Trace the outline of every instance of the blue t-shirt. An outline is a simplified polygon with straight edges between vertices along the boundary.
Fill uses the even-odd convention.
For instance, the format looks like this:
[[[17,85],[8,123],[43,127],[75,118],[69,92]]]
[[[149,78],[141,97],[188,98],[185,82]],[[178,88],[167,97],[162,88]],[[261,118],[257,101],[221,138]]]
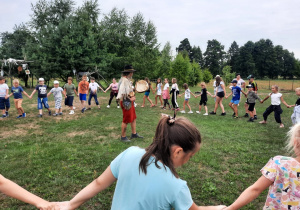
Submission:
[[[113,198],[111,210],[145,210],[143,209],[151,210],[169,209],[173,208],[176,210],[187,210],[192,206],[193,202],[190,191],[185,181],[175,177],[168,167],[164,168],[162,163],[158,162],[160,169],[156,167],[154,162],[155,160],[153,156],[149,160],[149,165],[147,168],[147,176],[141,171],[139,171],[139,164],[142,157],[145,153],[145,150],[138,147],[130,147],[115,158],[110,165],[112,173],[117,180],[117,182]]]
[[[232,90],[232,99],[233,101],[240,100],[240,98],[241,88],[237,86],[234,87],[233,85]]]
[[[22,95],[23,90],[24,91],[22,87],[21,86],[15,87],[13,86],[11,89],[12,94],[13,92],[14,98],[15,99],[22,99],[23,98]]]
[[[47,85],[37,85],[35,89],[38,91],[38,98],[47,98]]]

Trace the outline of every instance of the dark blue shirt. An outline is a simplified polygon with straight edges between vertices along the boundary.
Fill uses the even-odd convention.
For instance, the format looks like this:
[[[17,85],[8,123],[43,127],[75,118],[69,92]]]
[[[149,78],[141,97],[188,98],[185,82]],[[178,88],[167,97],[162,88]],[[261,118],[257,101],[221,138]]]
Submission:
[[[37,85],[35,89],[38,91],[38,98],[46,98],[47,96],[47,85]]]
[[[15,87],[13,86],[11,90],[12,94],[13,92],[14,98],[15,99],[23,99],[22,94],[23,90],[24,91],[22,87],[21,86]]]
[[[232,90],[232,99],[233,101],[240,100],[240,96],[241,88],[237,86],[234,87],[233,85]]]

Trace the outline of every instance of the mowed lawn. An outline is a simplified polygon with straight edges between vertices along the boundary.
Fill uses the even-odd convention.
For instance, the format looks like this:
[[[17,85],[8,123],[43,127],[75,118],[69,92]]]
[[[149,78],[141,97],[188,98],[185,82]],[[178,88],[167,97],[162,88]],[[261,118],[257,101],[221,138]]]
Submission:
[[[99,93],[98,97],[101,105],[101,111],[93,104],[92,110],[81,113],[79,109],[79,98],[75,99],[76,108],[74,116],[68,114],[68,110],[64,107],[64,115],[58,117],[48,116],[46,111],[42,119],[37,118],[36,98],[37,94],[31,100],[24,96],[24,107],[28,117],[24,119],[16,119],[17,114],[13,104],[8,119],[0,119],[0,158],[1,174],[17,183],[28,190],[50,201],[63,201],[71,199],[79,191],[102,173],[114,158],[121,152],[131,146],[147,147],[151,142],[159,119],[162,113],[173,115],[171,110],[162,111],[159,107],[150,108],[150,104],[146,101],[146,108],[141,108],[143,94],[137,94],[137,132],[145,138],[126,143],[119,141],[121,129],[122,109],[117,109],[114,99],[110,109],[106,108],[110,93]],[[262,125],[257,122],[262,120],[262,115],[266,107],[270,105],[270,99],[263,104],[257,103],[256,107],[259,119],[254,123],[248,123],[246,118],[232,119],[232,111],[228,106],[230,98],[223,100],[227,116],[220,116],[222,110],[218,109],[216,116],[204,116],[195,113],[198,108],[199,98],[192,97],[190,101],[194,114],[184,114],[178,113],[178,117],[182,116],[186,117],[196,124],[201,133],[203,143],[199,153],[194,156],[187,164],[178,169],[180,177],[187,182],[196,205],[204,205],[231,204],[243,190],[256,181],[261,175],[260,170],[268,161],[272,157],[278,155],[287,155],[285,148],[286,134],[291,124],[290,116],[293,110],[282,105],[283,111],[282,118],[285,128],[280,129],[274,118],[273,114],[269,115],[268,124]],[[115,186],[114,185],[84,204],[80,209],[110,209]],[[35,209],[33,207],[0,194],[0,209]],[[262,195],[243,209],[262,209],[266,196],[267,190]],[[290,104],[294,104],[297,98],[294,92],[290,92],[285,89],[283,93],[284,99]],[[245,99],[243,95],[239,110],[240,117],[244,115],[244,105]],[[209,111],[213,110],[214,98],[208,98],[208,105]],[[264,98],[270,90],[259,90],[260,97]],[[54,103],[52,94],[49,98],[51,108],[54,112]],[[192,87],[192,92],[200,91],[200,87]],[[181,109],[184,97],[178,99]],[[131,135],[130,125],[127,130],[127,134]],[[212,87],[208,85],[208,91],[213,92]],[[151,92],[150,98],[154,101],[154,96]],[[24,89],[31,94],[31,89]]]

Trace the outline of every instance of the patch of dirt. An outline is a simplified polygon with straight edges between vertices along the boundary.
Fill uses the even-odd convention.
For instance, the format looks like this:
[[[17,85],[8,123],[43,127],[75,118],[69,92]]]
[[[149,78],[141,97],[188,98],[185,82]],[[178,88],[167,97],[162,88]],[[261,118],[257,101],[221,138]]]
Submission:
[[[120,138],[121,135],[114,132],[113,132],[109,134],[109,138],[110,137],[114,139],[116,139]]]
[[[92,139],[94,140],[100,140],[106,138],[106,136],[96,136],[96,137]]]
[[[28,131],[22,128],[19,128],[14,130],[8,131],[4,131],[0,133],[0,137],[1,137],[5,139],[5,138],[12,137],[12,136],[15,137],[26,136]]]
[[[73,131],[75,132],[71,132],[67,133],[67,136],[70,137],[81,136],[85,134],[87,132],[83,131]]]
[[[105,127],[106,130],[112,130],[116,128],[117,127],[110,126],[109,127]]]

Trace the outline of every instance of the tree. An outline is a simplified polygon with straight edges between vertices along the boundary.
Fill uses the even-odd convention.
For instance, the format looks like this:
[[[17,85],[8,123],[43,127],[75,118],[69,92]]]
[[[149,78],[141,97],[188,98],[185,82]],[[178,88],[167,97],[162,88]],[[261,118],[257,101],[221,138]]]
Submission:
[[[212,80],[213,76],[210,72],[209,69],[208,70],[207,68],[203,70],[203,81],[206,83],[208,83]]]
[[[170,42],[167,42],[164,46],[162,52],[161,50],[161,54],[159,58],[157,71],[155,73],[155,77],[168,77],[169,73],[170,73],[172,61],[171,48]]]
[[[238,66],[239,49],[239,48],[238,44],[234,41],[231,45],[227,53],[227,60],[228,58],[227,63],[230,67],[231,66],[233,72],[237,72]]]
[[[176,49],[177,52],[179,53],[183,53],[185,51],[189,57],[190,59],[190,61],[192,61],[191,56],[191,52],[192,48],[188,39],[189,38],[185,38],[185,39],[181,41],[179,46]]]
[[[191,86],[195,86],[196,85],[203,80],[203,77],[202,72],[200,66],[197,62],[193,61],[194,62],[190,63],[189,73],[188,78],[189,83]]]
[[[175,78],[176,78],[179,85],[180,86],[182,86],[183,83],[188,83],[188,77],[191,66],[190,65],[189,59],[188,57],[184,58],[182,54],[180,53],[179,52],[175,59],[172,63],[172,67],[170,73],[170,77]]]
[[[252,55],[254,47],[254,43],[250,41],[248,41],[245,45],[240,48],[240,52],[237,60],[237,72],[238,72],[242,75],[240,76],[246,77],[251,74],[257,75],[256,74],[255,64]]]
[[[223,61],[223,57],[225,54],[224,50],[224,46],[219,42],[217,40],[213,39],[208,41],[207,48],[204,54],[204,66],[209,69],[212,74],[215,75],[220,74],[221,72],[221,66]]]
[[[292,79],[295,72],[296,66],[296,59],[294,58],[294,54],[289,52],[288,50],[284,50],[283,53],[283,70],[281,74],[281,75],[285,80],[288,76],[291,80]]]
[[[193,47],[191,50],[190,56],[190,60],[193,61],[197,62],[200,66],[201,68],[204,64],[202,52],[199,46],[198,47],[194,46]]]
[[[222,72],[222,77],[225,83],[225,84],[229,84],[232,80],[234,77],[235,79],[235,74],[237,73],[233,72],[232,71],[231,66],[227,65],[228,66],[223,67]]]

